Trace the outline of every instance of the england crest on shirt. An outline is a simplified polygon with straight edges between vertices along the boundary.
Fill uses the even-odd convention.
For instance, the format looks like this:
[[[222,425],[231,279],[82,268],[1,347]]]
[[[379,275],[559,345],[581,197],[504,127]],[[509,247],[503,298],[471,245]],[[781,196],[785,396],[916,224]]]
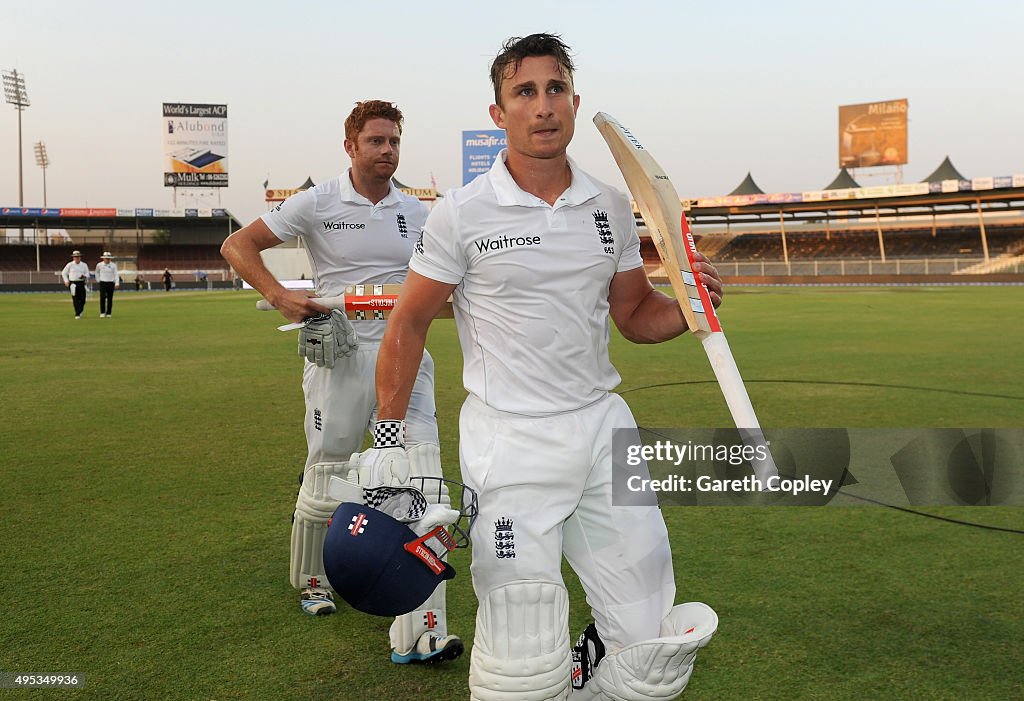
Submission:
[[[614,237],[610,225],[608,213],[602,210],[594,210],[593,215],[596,232],[600,243],[605,254],[615,255]]]
[[[497,558],[502,559],[512,559],[516,558],[514,533],[513,529],[514,521],[505,517],[501,517],[495,524],[495,550]]]

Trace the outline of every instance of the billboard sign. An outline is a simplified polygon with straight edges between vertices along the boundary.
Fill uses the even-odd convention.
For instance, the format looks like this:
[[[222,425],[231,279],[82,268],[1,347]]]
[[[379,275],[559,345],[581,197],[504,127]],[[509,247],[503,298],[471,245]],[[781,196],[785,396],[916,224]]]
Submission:
[[[163,117],[162,122],[164,165],[164,185],[170,187],[228,187],[227,149],[227,105],[213,104],[163,103]]]
[[[908,164],[908,99],[899,99],[890,101],[839,106],[839,168],[857,168]]]
[[[496,158],[499,152],[506,147],[505,131],[499,130],[462,131],[463,173],[463,185],[467,184],[479,175],[488,171]]]
[[[303,188],[293,188],[289,189],[266,189],[265,194],[265,202],[281,202],[298,193],[303,191]]]

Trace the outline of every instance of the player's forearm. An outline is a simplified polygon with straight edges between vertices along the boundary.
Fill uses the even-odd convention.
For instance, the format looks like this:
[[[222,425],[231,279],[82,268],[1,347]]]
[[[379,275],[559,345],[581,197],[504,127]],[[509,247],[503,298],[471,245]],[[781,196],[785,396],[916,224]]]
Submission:
[[[686,320],[676,300],[654,289],[647,293],[629,316],[617,323],[620,332],[631,342],[643,344],[663,342],[676,337],[688,330]]]
[[[405,320],[400,312],[396,311],[389,319],[387,329],[378,353],[376,369],[376,390],[378,405],[378,420],[391,419],[405,419],[412,391],[419,369],[424,349],[427,327],[413,324]]]
[[[220,253],[238,274],[244,280],[261,293],[272,305],[277,306],[277,299],[288,290],[276,279],[263,262],[258,245],[249,238],[241,237],[236,234],[227,238],[222,245]]]

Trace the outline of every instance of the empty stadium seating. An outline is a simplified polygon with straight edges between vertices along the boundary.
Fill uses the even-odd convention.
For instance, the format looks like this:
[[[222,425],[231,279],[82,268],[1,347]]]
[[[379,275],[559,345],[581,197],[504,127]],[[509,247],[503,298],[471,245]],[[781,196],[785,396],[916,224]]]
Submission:
[[[82,250],[82,260],[92,268],[99,262],[104,249],[101,245],[86,244],[77,246],[71,245],[39,246],[39,253],[40,269],[44,271],[60,271],[71,259],[72,250]],[[0,272],[36,271],[36,247],[32,245],[0,245]]]
[[[934,238],[929,230],[883,232],[886,256],[893,258],[937,258],[963,256],[980,256],[984,253],[978,228],[962,227],[938,232]],[[880,254],[877,231],[862,230],[858,231],[809,232],[786,232],[786,251],[790,260],[879,258]],[[733,239],[715,255],[715,260],[725,262],[777,261],[784,259],[781,232],[776,232],[742,234]],[[994,228],[986,232],[990,257],[1000,255],[1024,239],[1024,232],[1018,228]]]
[[[193,244],[183,245],[143,245],[138,252],[137,266],[139,270],[155,270],[167,268],[173,270],[202,270],[209,271],[227,269],[230,265],[220,256],[219,245]]]
[[[123,246],[110,247],[97,244],[39,246],[40,269],[44,271],[60,271],[71,258],[72,250],[82,250],[82,260],[92,268],[100,261],[100,257],[106,248],[113,248],[114,259],[135,258],[135,264],[129,267],[141,270],[204,270],[208,272],[226,270],[229,266],[219,253],[219,245],[199,244],[173,245],[145,245],[128,249]],[[9,272],[36,271],[36,247],[29,245],[0,245],[0,271]],[[121,269],[128,269],[126,265],[121,265]]]

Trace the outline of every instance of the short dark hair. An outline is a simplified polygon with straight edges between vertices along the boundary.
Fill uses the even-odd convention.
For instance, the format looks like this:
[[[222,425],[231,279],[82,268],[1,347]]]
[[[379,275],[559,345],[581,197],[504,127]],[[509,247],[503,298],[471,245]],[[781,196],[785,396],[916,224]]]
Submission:
[[[518,70],[524,58],[549,56],[554,57],[568,78],[572,78],[574,67],[570,53],[571,49],[561,39],[560,35],[541,33],[521,37],[513,37],[507,40],[491,65],[490,76],[494,91],[496,105],[501,103],[500,89],[506,73],[513,74]]]
[[[355,107],[345,121],[345,138],[352,141],[356,141],[359,133],[370,119],[383,118],[396,123],[401,134],[404,117],[399,108],[394,103],[378,100],[366,100],[368,101],[357,102]]]

